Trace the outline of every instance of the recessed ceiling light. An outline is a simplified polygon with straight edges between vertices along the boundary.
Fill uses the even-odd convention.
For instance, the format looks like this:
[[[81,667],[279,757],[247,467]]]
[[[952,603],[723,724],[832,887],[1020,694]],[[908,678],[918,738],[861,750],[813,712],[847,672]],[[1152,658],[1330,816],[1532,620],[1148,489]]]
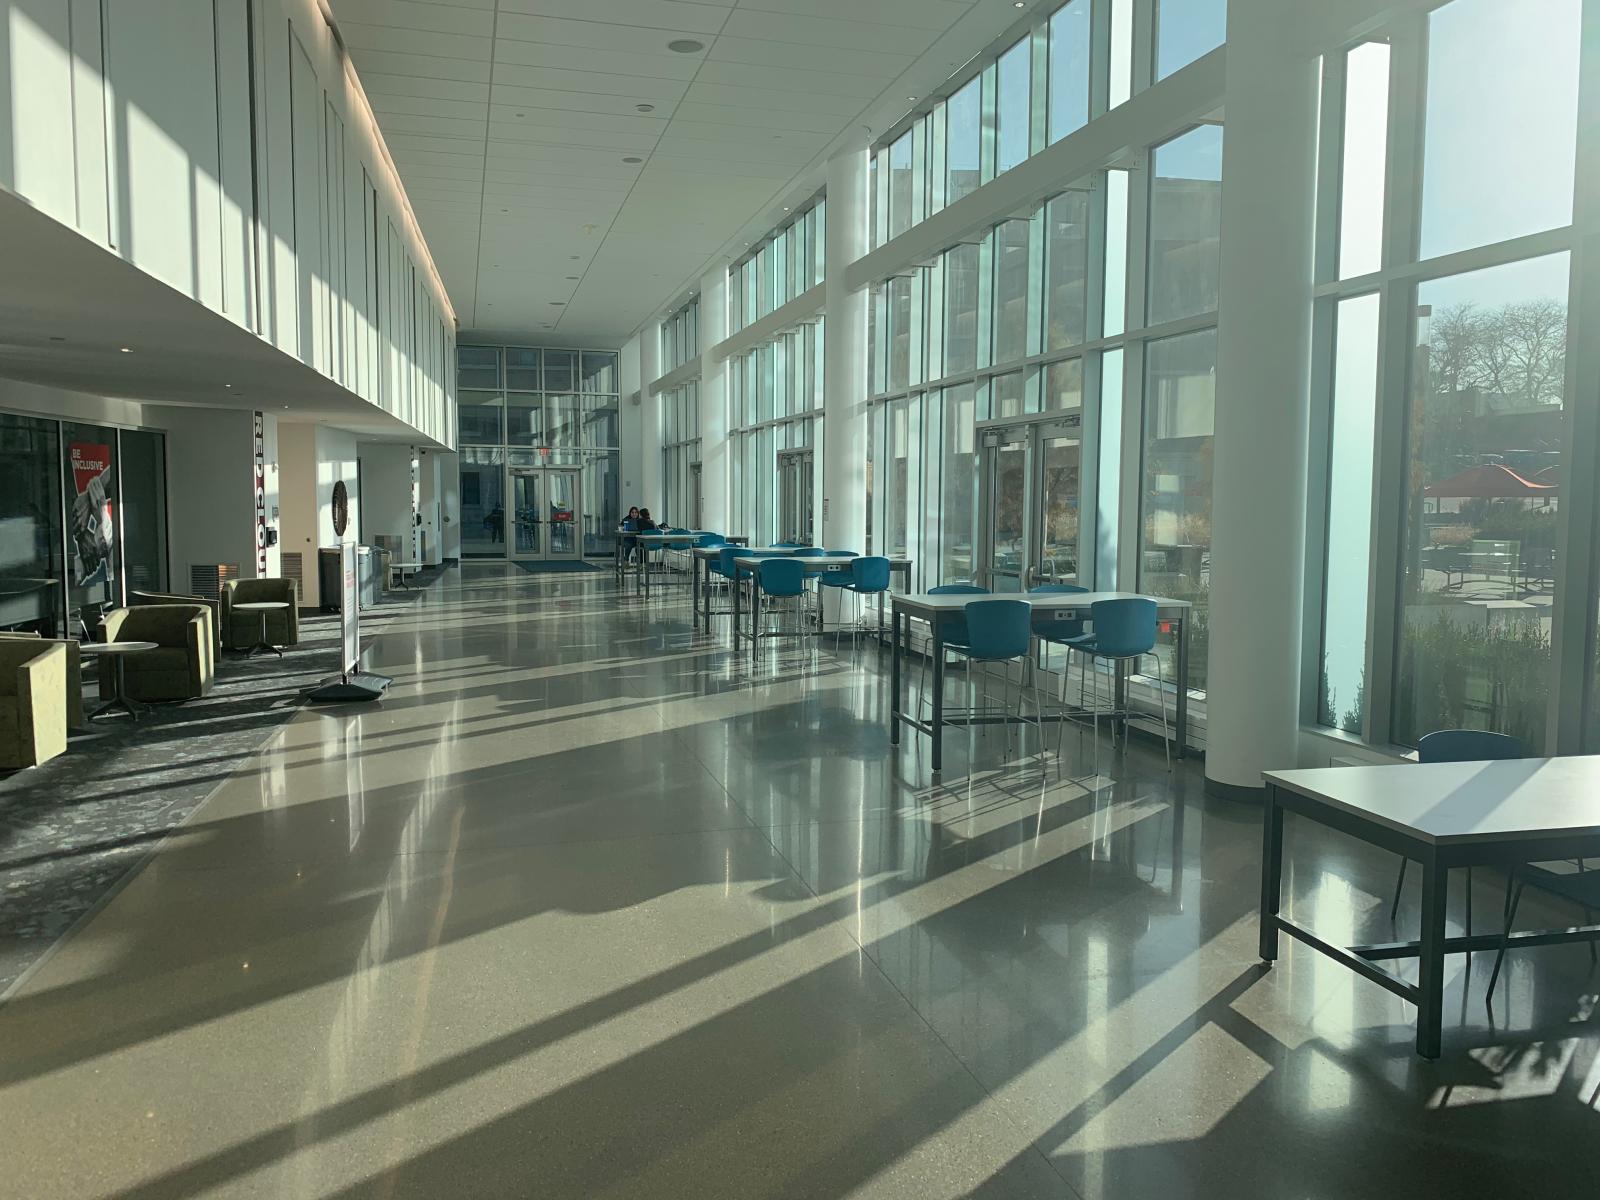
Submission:
[[[553,306],[564,306],[566,302],[553,301],[549,303]]]
[[[522,118],[526,116],[526,112],[515,112],[515,117]]]
[[[500,208],[500,212],[504,214],[509,212],[509,208]]]
[[[226,389],[230,389],[234,386],[230,383],[225,383],[224,386]]]
[[[565,277],[567,281],[577,281],[579,278],[579,276],[574,275],[570,275]]]
[[[132,352],[131,348],[125,346],[119,348],[121,353],[127,354]]]
[[[63,342],[67,339],[63,336],[55,335],[51,335],[49,340],[53,342]]]
[[[648,103],[640,103],[635,106],[637,112],[646,113],[655,111],[655,105]]]
[[[569,255],[570,260],[575,261],[579,261],[582,257],[579,255]]]
[[[625,156],[621,161],[626,164],[637,164],[642,163],[643,159],[637,156]]]
[[[791,211],[791,206],[784,206],[783,211],[787,212]]]
[[[908,102],[916,103],[918,99],[916,96],[908,96],[907,98]]]
[[[668,43],[668,49],[675,52],[687,54],[697,53],[705,48],[704,43],[693,39],[677,39]]]
[[[1020,9],[1025,7],[1025,3],[1024,0],[1014,0],[1013,7]]]

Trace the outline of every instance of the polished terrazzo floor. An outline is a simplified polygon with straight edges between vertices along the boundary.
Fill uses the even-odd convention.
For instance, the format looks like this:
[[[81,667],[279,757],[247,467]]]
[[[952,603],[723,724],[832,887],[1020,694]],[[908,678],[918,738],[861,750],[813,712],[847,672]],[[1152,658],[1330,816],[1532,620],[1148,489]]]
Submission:
[[[1160,1197],[1594,1196],[1600,1188],[1600,1031],[1592,1017],[1597,982],[1582,948],[1514,955],[1492,1014],[1482,1004],[1488,956],[1451,963],[1445,1057],[1430,1064],[1413,1056],[1410,1007],[1297,945],[1268,972],[1255,959],[1258,823],[1252,809],[1205,801],[1192,763],[1170,775],[1147,748],[1100,760],[1105,785],[1089,786],[1090,742],[1071,734],[1065,762],[1040,764],[1003,736],[951,737],[942,783],[930,779],[922,746],[888,747],[886,668],[872,649],[787,648],[738,661],[718,638],[696,639],[681,594],[618,597],[609,578],[478,570],[450,572],[383,632],[370,657],[397,681],[380,709],[301,712],[226,781],[139,875],[0,1006],[0,1195],[24,1197]],[[1336,937],[1387,935],[1394,860],[1297,825],[1287,875],[1293,913]],[[1529,895],[1529,922],[1571,915]],[[1479,913],[1497,911],[1499,890],[1480,880]]]

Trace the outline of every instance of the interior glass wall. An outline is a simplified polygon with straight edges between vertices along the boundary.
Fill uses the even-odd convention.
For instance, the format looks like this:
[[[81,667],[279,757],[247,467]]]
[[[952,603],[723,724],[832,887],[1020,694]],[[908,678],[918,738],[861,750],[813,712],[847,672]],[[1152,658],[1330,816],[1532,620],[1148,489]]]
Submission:
[[[468,345],[458,347],[457,400],[463,558],[500,558],[506,555],[507,496],[504,475],[507,466],[583,468],[582,554],[606,557],[614,552],[615,531],[620,519],[620,428],[617,357],[614,352],[523,347]]]

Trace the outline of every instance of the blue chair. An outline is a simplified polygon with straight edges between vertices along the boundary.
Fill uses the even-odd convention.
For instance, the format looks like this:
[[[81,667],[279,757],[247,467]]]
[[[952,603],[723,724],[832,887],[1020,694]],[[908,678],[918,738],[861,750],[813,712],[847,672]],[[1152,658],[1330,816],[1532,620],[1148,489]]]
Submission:
[[[1120,674],[1130,663],[1136,663],[1147,655],[1156,660],[1164,744],[1169,772],[1171,768],[1170,733],[1166,710],[1165,684],[1160,656],[1154,654],[1158,629],[1156,601],[1141,597],[1126,597],[1094,602],[1091,607],[1092,631],[1067,642],[1070,648],[1095,659],[1105,659],[1112,663],[1114,673]],[[1096,745],[1096,773],[1098,777],[1099,720],[1102,714],[1098,701],[1098,676],[1097,672],[1094,717]],[[1127,713],[1122,713],[1124,744],[1127,736]],[[1113,678],[1113,698],[1117,680]]]
[[[770,613],[772,601],[794,599],[798,601],[795,607],[796,620],[794,633],[803,634],[802,622],[806,589],[803,565],[788,556],[770,556],[761,561],[758,571],[757,610],[754,614],[756,633],[760,636],[763,611]]]
[[[722,534],[707,532],[699,535],[694,542],[698,548],[709,548],[724,545],[725,540]]]
[[[853,578],[849,570],[835,572],[829,572],[819,577],[819,583],[823,586],[847,589],[853,582]],[[824,552],[827,557],[859,557],[858,553],[851,550],[829,549]]]
[[[733,561],[735,557],[741,557],[745,555],[743,548],[725,545],[720,548],[719,556],[709,564],[711,571],[726,580],[731,581],[747,579],[752,576],[748,568],[736,568]]]
[[[859,631],[860,599],[866,596],[881,596],[889,590],[891,575],[891,566],[888,558],[881,556],[862,556],[854,559],[850,566],[850,582],[845,586],[856,598],[856,611],[852,626],[852,647]]]
[[[1025,601],[1009,599],[983,599],[969,601],[964,608],[965,642],[947,644],[948,648],[974,662],[997,663],[1017,661],[1027,666],[1031,661],[1032,637],[1032,606]],[[1019,673],[1017,692],[1017,718],[1024,719],[1024,680]],[[969,671],[969,682],[972,686],[973,708],[977,707],[977,677]],[[1034,725],[1039,735],[1042,754],[1042,714],[1035,712]],[[1009,702],[1002,699],[1008,717],[1011,711]]]
[[[824,557],[830,553],[824,549],[817,547],[803,547],[795,549],[790,558]]]
[[[946,648],[963,646],[970,640],[964,611],[961,617],[943,622],[943,640]],[[969,583],[956,583],[936,586],[929,591],[929,595],[990,595],[989,589]],[[928,693],[927,674],[932,654],[932,641],[930,632],[929,654],[923,660],[923,678],[919,692],[926,700]]]

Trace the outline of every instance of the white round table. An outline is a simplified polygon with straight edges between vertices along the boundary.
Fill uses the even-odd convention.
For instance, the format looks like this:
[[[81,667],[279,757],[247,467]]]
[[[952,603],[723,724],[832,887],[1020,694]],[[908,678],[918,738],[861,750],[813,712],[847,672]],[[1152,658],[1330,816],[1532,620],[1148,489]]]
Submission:
[[[125,679],[125,661],[128,656],[160,648],[159,644],[147,641],[119,641],[103,643],[82,642],[79,647],[80,653],[92,657],[108,657],[113,661],[112,693],[110,697],[102,698],[102,703],[89,715],[89,719],[95,719],[114,709],[120,708],[135,720],[150,706],[132,701],[126,694]]]
[[[248,658],[259,653],[270,651],[282,658],[282,650],[268,642],[266,624],[268,612],[289,609],[288,601],[262,601],[260,602],[237,602],[231,605],[232,611],[255,613],[259,615],[260,623],[259,640],[245,651]]]

